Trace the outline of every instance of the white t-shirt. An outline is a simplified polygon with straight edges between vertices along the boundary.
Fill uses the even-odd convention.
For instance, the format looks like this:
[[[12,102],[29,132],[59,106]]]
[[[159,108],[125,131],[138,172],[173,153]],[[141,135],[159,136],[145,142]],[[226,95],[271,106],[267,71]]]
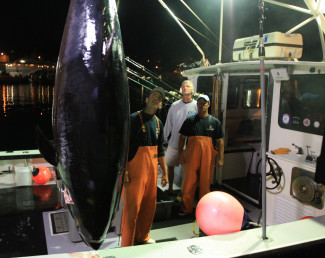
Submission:
[[[197,113],[197,102],[196,100],[192,100],[192,101],[188,103],[184,103],[182,99],[173,103],[170,108],[168,112],[168,113],[164,127],[164,135],[167,139],[171,133],[171,136],[168,143],[168,146],[178,149],[179,138],[180,136],[179,131],[182,125],[186,118]]]

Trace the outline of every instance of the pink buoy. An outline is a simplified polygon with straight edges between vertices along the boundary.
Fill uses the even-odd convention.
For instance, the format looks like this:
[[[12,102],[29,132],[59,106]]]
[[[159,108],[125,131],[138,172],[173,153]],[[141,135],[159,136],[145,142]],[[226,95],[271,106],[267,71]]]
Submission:
[[[215,191],[207,194],[201,198],[197,206],[196,211],[196,219],[200,228],[205,234],[210,235],[216,235],[223,234],[240,231],[241,230],[244,216],[244,209],[238,200],[231,195],[227,193],[220,191]]]

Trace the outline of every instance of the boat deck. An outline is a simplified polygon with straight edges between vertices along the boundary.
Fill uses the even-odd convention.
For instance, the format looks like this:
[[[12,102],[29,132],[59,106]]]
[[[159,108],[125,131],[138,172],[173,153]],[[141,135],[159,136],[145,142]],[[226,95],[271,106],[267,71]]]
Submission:
[[[43,255],[90,251],[93,250],[87,246],[76,236],[72,236],[69,232],[69,216],[66,208],[61,207],[59,191],[54,180],[45,185],[38,185],[34,183],[30,186],[21,186],[17,187],[12,184],[8,186],[0,188],[0,201],[1,205],[0,214],[1,218],[0,231],[0,256],[3,257]],[[180,205],[176,198],[181,188],[174,184],[174,195],[170,196],[165,192],[166,188],[160,187],[160,178],[158,178],[158,188],[156,213],[150,234],[158,243],[196,238],[199,232],[199,228],[195,220],[194,212],[191,216],[181,217],[177,215]],[[109,233],[102,249],[120,247],[119,227]],[[257,222],[261,209],[239,197],[237,198],[245,208],[248,215],[253,221]],[[221,186],[212,186],[211,190],[227,191],[227,189]],[[195,206],[198,200],[196,195]],[[122,214],[117,214],[117,218]]]
[[[158,180],[157,208],[150,236],[158,242],[153,245],[143,245],[124,248],[120,248],[119,224],[113,225],[100,251],[95,252],[81,241],[78,235],[69,230],[69,214],[66,209],[60,206],[60,198],[57,187],[54,183],[42,186],[38,185],[4,188],[0,189],[1,216],[0,233],[0,257],[22,257],[27,256],[70,257],[78,254],[78,258],[97,254],[101,257],[159,257],[163,254],[172,257],[187,257],[191,255],[188,248],[201,252],[200,257],[232,257],[249,255],[255,257],[272,257],[276,255],[282,257],[295,254],[301,257],[308,257],[313,250],[325,250],[325,217],[321,217],[273,226],[267,228],[268,240],[262,240],[262,228],[245,230],[235,233],[216,236],[207,236],[199,230],[194,214],[182,218],[177,215],[180,205],[176,198],[180,188],[175,185],[175,193],[172,197],[165,193],[166,188],[161,188],[159,178]],[[241,203],[250,219],[257,223],[260,219],[261,211],[257,205],[223,186],[211,186],[211,191],[225,191],[236,197]],[[120,217],[122,210],[118,210],[116,217]]]

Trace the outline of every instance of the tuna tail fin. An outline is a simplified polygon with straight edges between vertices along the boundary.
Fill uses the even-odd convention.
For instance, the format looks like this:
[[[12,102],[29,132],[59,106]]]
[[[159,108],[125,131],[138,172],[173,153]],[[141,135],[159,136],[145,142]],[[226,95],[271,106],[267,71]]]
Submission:
[[[39,150],[45,160],[55,167],[56,167],[58,163],[57,161],[57,157],[54,144],[49,140],[47,138],[38,124],[36,126],[36,139]]]

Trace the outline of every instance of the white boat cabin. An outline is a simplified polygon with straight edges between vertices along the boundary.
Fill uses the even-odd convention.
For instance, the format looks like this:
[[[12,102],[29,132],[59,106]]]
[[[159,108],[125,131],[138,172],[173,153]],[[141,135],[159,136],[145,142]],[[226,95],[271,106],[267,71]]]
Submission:
[[[267,156],[272,159],[266,164],[267,208],[267,226],[297,220],[306,216],[314,216],[325,215],[324,202],[324,183],[325,171],[316,171],[319,182],[315,182],[316,162],[317,158],[321,153],[323,135],[325,124],[324,114],[325,104],[325,62],[305,62],[264,60],[266,95],[266,148]],[[260,169],[261,151],[261,112],[260,61],[247,61],[213,65],[185,71],[183,75],[194,83],[197,92],[209,95],[211,99],[211,114],[215,113],[222,122],[225,136],[225,160],[223,168],[215,171],[214,183],[224,184],[230,179],[244,178],[251,174],[261,173]],[[255,203],[260,203],[259,199],[255,199],[244,193],[240,193]]]

